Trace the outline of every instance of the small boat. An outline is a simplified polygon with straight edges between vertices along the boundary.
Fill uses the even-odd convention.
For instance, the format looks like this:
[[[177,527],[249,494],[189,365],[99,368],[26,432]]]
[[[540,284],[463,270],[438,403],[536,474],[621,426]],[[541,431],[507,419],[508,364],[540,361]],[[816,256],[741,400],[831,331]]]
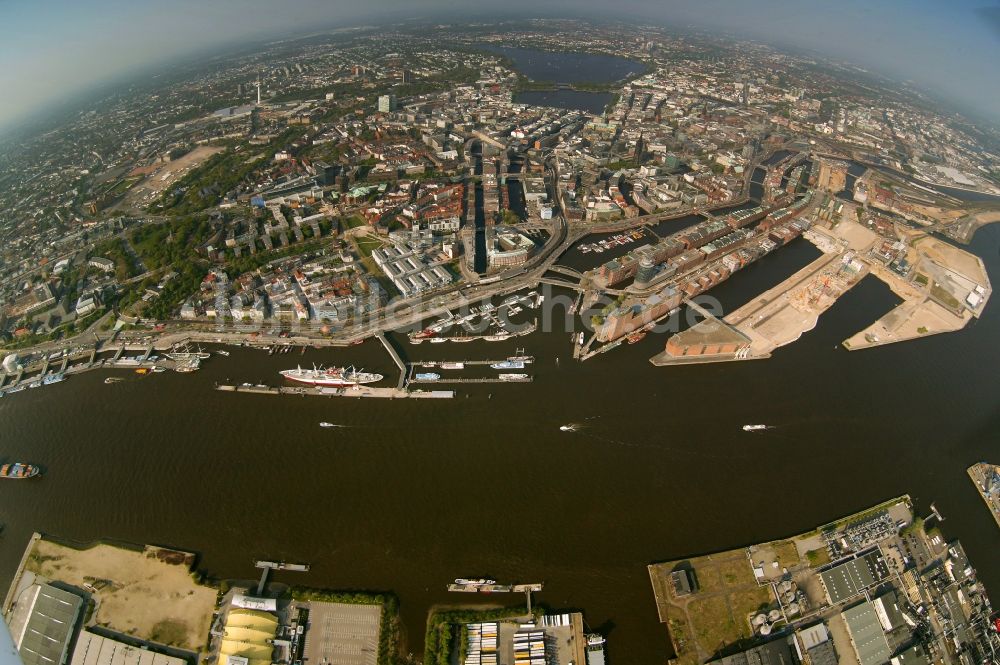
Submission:
[[[463,586],[483,586],[496,584],[496,580],[482,578],[476,579],[456,578],[455,584]]]
[[[124,381],[124,379],[119,377],[107,377],[104,381],[105,384],[109,384],[118,383]]]
[[[489,366],[493,369],[501,370],[502,369],[523,369],[525,366],[525,362],[521,360],[508,359],[500,362],[493,363]]]
[[[151,370],[155,373],[162,373],[166,371],[166,368],[162,366],[154,366]]]
[[[441,378],[440,374],[434,373],[418,373],[414,375],[416,380],[425,381],[436,381]]]
[[[432,343],[443,343],[447,341],[446,339],[438,337],[434,337],[436,338],[431,338],[430,341]]]
[[[502,373],[497,376],[502,381],[512,382],[521,381],[525,381],[529,378],[527,374],[519,373]]]
[[[743,431],[749,432],[756,431],[766,430],[768,425],[760,424],[749,424],[742,427]]]
[[[230,352],[225,350],[218,350],[217,349],[216,354],[223,356],[230,356]]]
[[[439,366],[443,369],[450,369],[459,370],[464,369],[465,366],[463,362],[441,362]]]
[[[319,422],[319,426],[325,428],[332,428],[336,426],[332,423],[326,422]]]
[[[9,463],[0,466],[0,478],[13,479],[26,479],[40,475],[40,470],[37,466],[21,463]]]
[[[149,373],[151,371],[147,368],[143,368],[142,367],[134,369],[135,373],[141,375],[145,375]]]
[[[573,432],[577,430],[577,425],[572,423],[567,425],[563,425],[559,427],[560,431],[567,432]]]

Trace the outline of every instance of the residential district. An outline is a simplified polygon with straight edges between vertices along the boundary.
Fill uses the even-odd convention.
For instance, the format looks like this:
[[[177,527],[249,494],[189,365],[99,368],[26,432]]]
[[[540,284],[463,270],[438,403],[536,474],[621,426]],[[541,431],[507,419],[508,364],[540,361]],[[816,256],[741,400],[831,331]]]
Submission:
[[[974,665],[997,662],[1000,622],[960,542],[944,540],[936,510],[926,519],[916,517],[911,499],[903,496],[797,536],[710,555],[653,564],[648,569],[656,605],[672,654],[668,661],[680,665],[928,665],[935,663]],[[222,665],[321,664],[368,665],[419,662],[401,636],[397,599],[392,593],[340,592],[289,586],[289,578],[309,571],[310,563],[255,562],[261,578],[255,583],[206,579],[196,570],[196,555],[161,547],[134,547],[97,543],[81,547],[36,534],[31,538],[5,599],[2,612],[24,665]],[[423,644],[424,664],[603,665],[615,645],[588,628],[582,612],[553,610],[544,604],[544,583],[505,584],[486,578],[458,578],[441,584],[457,596],[474,597],[474,602],[429,608]],[[278,572],[284,576],[281,584],[270,580]]]
[[[867,275],[886,282],[903,303],[842,343],[850,351],[960,329],[983,312],[992,290],[981,259],[940,237],[965,242],[981,225],[1000,220],[997,135],[936,107],[922,94],[846,65],[793,57],[755,43],[671,34],[653,28],[552,20],[509,25],[379,27],[267,44],[208,66],[191,65],[108,96],[39,135],[23,137],[0,153],[0,333],[7,351],[0,395],[62,379],[73,372],[117,362],[130,350],[144,370],[197,369],[196,364],[149,360],[187,342],[217,341],[270,348],[291,333],[301,345],[347,345],[392,329],[456,339],[474,306],[536,288],[574,295],[573,355],[581,361],[651,334],[659,338],[654,365],[763,358],[816,325],[819,315]],[[725,316],[700,304],[713,287],[803,237],[823,254],[778,287]],[[602,59],[585,81],[574,71],[555,73],[556,81],[535,80],[518,70],[522,54],[571,51]],[[697,312],[700,323],[682,331],[668,322],[681,309]]]

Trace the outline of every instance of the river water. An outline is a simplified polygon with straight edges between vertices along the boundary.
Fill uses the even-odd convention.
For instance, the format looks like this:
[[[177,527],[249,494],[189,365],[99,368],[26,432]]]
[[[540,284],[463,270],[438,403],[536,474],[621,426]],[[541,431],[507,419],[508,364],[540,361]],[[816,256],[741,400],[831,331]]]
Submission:
[[[533,384],[459,387],[456,400],[373,400],[232,394],[213,391],[215,382],[277,382],[277,371],[301,363],[357,364],[395,379],[395,368],[377,341],[356,347],[277,356],[241,349],[211,359],[195,374],[164,373],[104,386],[105,371],[75,376],[63,383],[0,398],[0,458],[43,464],[45,476],[34,482],[0,482],[0,584],[8,584],[31,533],[36,530],[80,541],[103,538],[168,545],[201,553],[200,566],[214,577],[252,578],[255,557],[310,562],[309,574],[279,573],[276,580],[336,588],[390,589],[398,593],[411,650],[419,652],[428,607],[461,600],[443,590],[454,577],[489,576],[502,581],[546,582],[537,601],[551,608],[582,608],[590,627],[609,635],[609,656],[619,663],[660,664],[668,652],[667,634],[657,620],[646,564],[793,534],[901,493],[911,493],[924,513],[932,500],[945,516],[944,533],[962,539],[988,590],[1000,600],[1000,533],[964,472],[968,464],[1000,457],[997,370],[1000,365],[1000,311],[994,302],[965,331],[882,348],[848,353],[837,345],[897,303],[888,288],[869,276],[821,317],[818,327],[765,361],[655,369],[647,359],[662,349],[666,336],[657,334],[581,364],[570,359],[569,333],[560,326],[512,342],[408,345],[400,335],[392,338],[408,359],[502,358],[520,346],[537,358]],[[816,256],[810,244],[797,240],[712,291],[728,311],[747,301]],[[1000,225],[979,230],[970,248],[984,258],[994,282],[1000,274]],[[762,436],[741,432],[742,424],[763,422],[778,427]],[[577,433],[560,432],[558,426],[572,422],[584,425]],[[320,420],[345,426],[321,430]]]

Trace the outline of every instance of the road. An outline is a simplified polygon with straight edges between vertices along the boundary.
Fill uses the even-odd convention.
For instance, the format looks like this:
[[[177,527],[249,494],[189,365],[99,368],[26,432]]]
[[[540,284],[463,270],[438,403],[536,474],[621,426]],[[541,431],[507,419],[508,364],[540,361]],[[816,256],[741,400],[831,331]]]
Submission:
[[[330,343],[347,343],[367,338],[377,333],[419,325],[423,320],[499,295],[537,286],[540,279],[574,243],[592,233],[615,232],[686,215],[698,213],[698,209],[645,215],[612,223],[579,223],[571,229],[561,210],[553,217],[550,237],[541,250],[511,277],[487,283],[464,283],[454,284],[439,292],[424,295],[405,301],[395,301],[370,313],[368,321],[334,332],[329,338]],[[106,315],[88,330],[77,336],[20,350],[19,353],[50,352],[85,342],[92,343],[96,327],[107,319]],[[170,322],[163,334],[176,334],[205,328],[205,323]],[[546,176],[555,188],[558,184],[558,159],[545,158]],[[213,334],[228,341],[239,341],[250,333],[246,330],[236,330],[224,332],[216,330]],[[744,200],[754,169],[775,149],[758,157],[745,172],[743,194]],[[259,328],[275,327],[273,323],[267,322]],[[724,207],[733,205],[733,200],[717,206]],[[312,326],[319,333],[321,325]]]

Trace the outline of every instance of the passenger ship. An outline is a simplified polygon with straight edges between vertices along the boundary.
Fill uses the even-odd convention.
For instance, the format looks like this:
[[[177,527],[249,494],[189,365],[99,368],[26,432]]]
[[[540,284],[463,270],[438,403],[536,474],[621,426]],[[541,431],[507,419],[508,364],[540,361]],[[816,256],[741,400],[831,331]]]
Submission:
[[[285,378],[297,382],[320,386],[346,387],[377,382],[383,379],[383,375],[375,373],[370,373],[357,370],[353,367],[345,368],[338,367],[305,369],[298,367],[291,370],[283,370],[279,372]]]

